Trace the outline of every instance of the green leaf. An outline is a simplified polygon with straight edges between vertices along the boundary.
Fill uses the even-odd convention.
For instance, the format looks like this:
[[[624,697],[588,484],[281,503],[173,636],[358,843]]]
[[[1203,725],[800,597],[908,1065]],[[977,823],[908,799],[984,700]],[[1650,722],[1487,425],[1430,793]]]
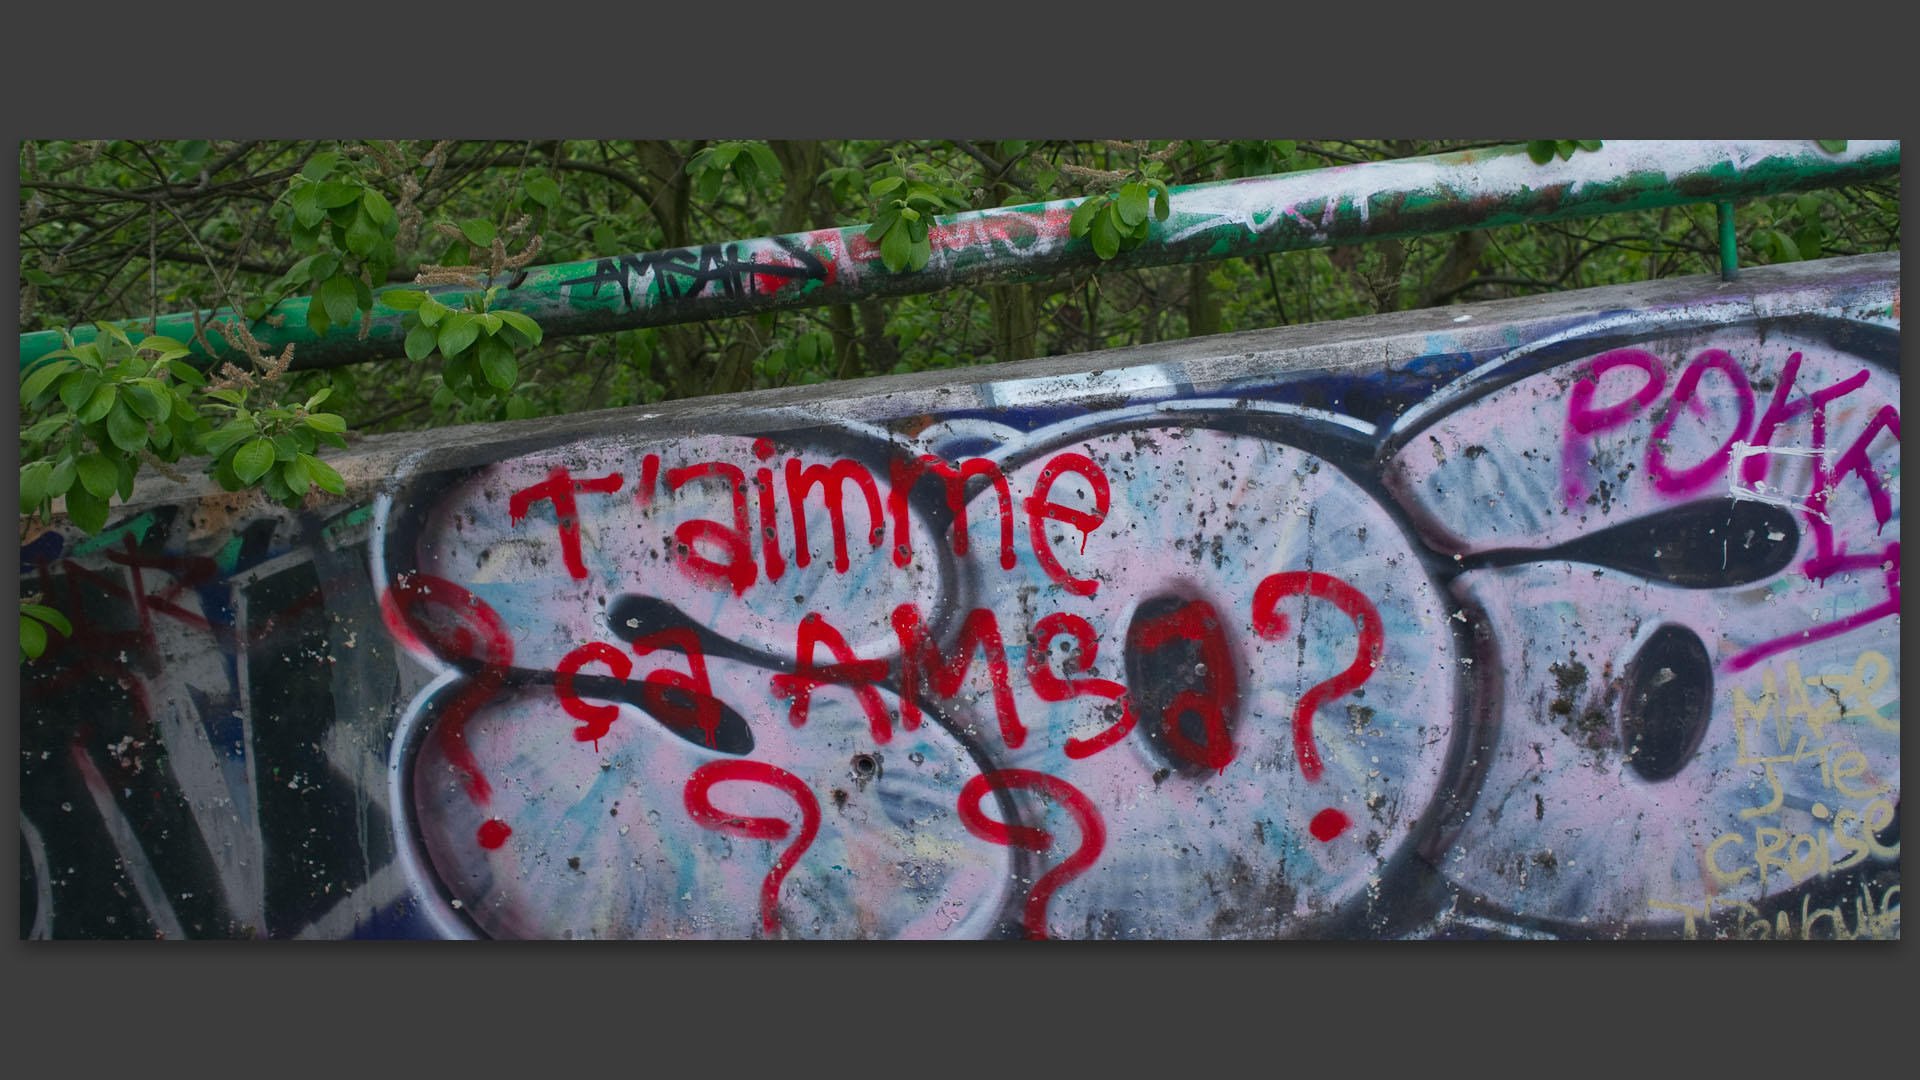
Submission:
[[[497,334],[503,324],[499,316],[489,312],[482,312],[475,316],[485,334],[491,336]]]
[[[74,417],[67,410],[57,410],[25,429],[21,434],[21,443],[23,448],[40,443],[52,437],[61,430],[74,422]]]
[[[1553,160],[1556,153],[1557,148],[1554,140],[1534,140],[1528,142],[1526,146],[1528,155],[1535,164],[1544,165]]]
[[[291,435],[283,433],[271,437],[269,441],[273,444],[275,460],[281,462],[291,462],[301,450],[300,446]]]
[[[21,385],[21,399],[23,403],[30,403],[49,387],[56,378],[75,367],[75,360],[63,358],[49,363],[43,363],[26,376]]]
[[[106,525],[109,509],[106,499],[94,495],[83,487],[76,487],[66,493],[66,512],[69,519],[78,527],[88,534],[96,534]]]
[[[551,209],[560,198],[560,188],[554,180],[541,175],[529,181],[526,186],[527,195],[541,205]]]
[[[1106,200],[1102,195],[1088,198],[1076,207],[1070,219],[1070,238],[1078,238],[1086,234],[1090,228],[1095,215],[1106,206]]]
[[[271,440],[261,437],[253,440],[234,454],[232,467],[235,474],[244,484],[252,484],[265,475],[275,460],[275,450]]]
[[[21,604],[21,613],[50,625],[64,635],[72,635],[72,625],[63,613],[49,606],[38,604]]]
[[[497,229],[489,220],[474,218],[460,223],[460,231],[471,244],[482,248],[489,247],[497,234]]]
[[[25,659],[34,660],[43,654],[47,643],[47,635],[45,627],[40,623],[23,615],[20,620],[20,646]]]
[[[745,149],[761,172],[772,178],[782,178],[784,174],[777,158],[765,144],[757,141],[746,143]]]
[[[380,301],[387,306],[396,310],[409,311],[417,310],[429,296],[424,291],[411,289],[391,289],[380,294]]]
[[[305,280],[316,285],[335,275],[339,271],[341,264],[339,257],[331,253],[324,253],[309,258],[306,262]]]
[[[219,456],[236,443],[257,433],[257,429],[249,422],[234,420],[207,434],[201,440],[202,449],[210,455]]]
[[[337,165],[341,156],[336,152],[328,151],[313,155],[302,169],[300,175],[308,180],[317,182],[325,179]]]
[[[317,336],[325,336],[332,324],[322,300],[321,294],[317,291],[309,299],[306,312],[306,320],[309,330]]]
[[[1826,152],[1836,154],[1846,151],[1848,140],[1816,140],[1817,145]]]
[[[314,198],[316,205],[323,209],[330,210],[351,205],[359,201],[364,190],[360,185],[352,183],[333,181],[324,181],[314,187]]]
[[[880,243],[900,218],[899,210],[895,207],[882,212],[866,232],[865,239],[871,243]]]
[[[535,320],[519,312],[503,310],[496,313],[504,323],[524,336],[530,346],[538,346],[542,340],[543,332]]]
[[[1161,189],[1156,195],[1154,202],[1154,215],[1157,220],[1166,221],[1170,215],[1170,197],[1163,185]]]
[[[335,494],[343,494],[346,488],[341,477],[330,465],[310,455],[303,455],[301,460],[314,480],[323,490]]]
[[[312,480],[305,462],[307,455],[300,454],[279,468],[281,479],[292,494],[303,495],[312,487]]]
[[[1575,140],[1576,144],[1579,148],[1590,152],[1599,151],[1603,145],[1603,141],[1599,140]]]
[[[191,352],[191,348],[186,344],[173,338],[161,335],[148,335],[137,344],[137,351],[154,353],[157,360],[163,362],[187,355]]]
[[[218,458],[212,471],[213,478],[226,491],[239,491],[247,486],[234,472],[232,466],[232,456]]]
[[[456,312],[449,316],[439,327],[437,333],[437,345],[444,356],[453,357],[469,346],[479,336],[480,326],[472,314]]]
[[[405,340],[405,351],[410,360],[419,362],[432,353],[437,344],[437,336],[431,327],[421,324],[413,327],[408,333]]]
[[[1819,223],[1814,222],[1803,225],[1792,233],[1790,239],[1801,258],[1809,260],[1822,258],[1825,231]]]
[[[304,408],[311,412],[331,395],[333,391],[331,387],[322,387],[311,396],[304,404]]]
[[[287,487],[277,468],[271,468],[262,476],[260,486],[267,496],[277,501],[286,502],[292,494]]]
[[[22,271],[22,277],[27,281],[33,284],[45,287],[55,285],[55,278],[40,269],[28,268]]]
[[[130,394],[117,401],[107,416],[107,425],[109,437],[113,444],[129,454],[137,453],[148,444],[148,429],[146,424],[128,405]]]
[[[1572,140],[1558,140],[1556,146],[1556,153],[1561,160],[1570,160],[1572,155],[1577,150],[1577,146]]]
[[[1117,213],[1120,221],[1123,225],[1131,227],[1138,226],[1146,220],[1149,207],[1149,197],[1148,190],[1143,184],[1129,183],[1120,188],[1116,202]]]
[[[20,471],[20,506],[22,515],[33,513],[48,496],[47,488],[53,467],[52,462],[42,460],[23,467]]]
[[[1092,246],[1097,256],[1103,261],[1113,258],[1119,251],[1120,235],[1114,224],[1114,215],[1108,211],[1096,215],[1089,228],[1089,234]]]
[[[130,457],[121,459],[117,464],[117,477],[118,481],[117,490],[123,503],[131,499],[138,468],[136,460]]]
[[[317,185],[308,184],[295,189],[291,202],[294,218],[298,225],[308,229],[316,228],[325,216],[325,211],[316,200]]]
[[[882,197],[902,186],[905,182],[900,176],[887,176],[874,183],[869,190],[870,196],[877,198]]]
[[[882,261],[889,271],[898,272],[907,266],[910,257],[912,243],[909,232],[903,223],[898,223],[887,232],[881,243]]]
[[[428,327],[433,327],[453,310],[429,296],[419,305],[418,314],[421,325]]]
[[[82,408],[75,411],[81,423],[93,423],[107,416],[117,403],[117,390],[113,384],[103,382],[93,393]]]
[[[443,383],[457,391],[464,387],[473,380],[474,368],[471,356],[445,357],[442,370]]]
[[[496,339],[490,338],[480,346],[477,359],[482,373],[488,384],[500,390],[510,389],[517,378],[518,368],[511,348]]]
[[[79,412],[100,386],[103,380],[95,373],[83,370],[74,372],[61,380],[58,396],[68,409]]]
[[[337,414],[327,413],[312,413],[304,420],[307,426],[321,431],[336,432],[345,431],[347,426],[344,418]]]
[[[166,367],[180,383],[195,387],[202,387],[207,384],[204,375],[191,364],[179,361],[168,361]]]
[[[165,385],[152,378],[137,379],[127,389],[127,397],[135,412],[146,419],[164,423],[170,411],[172,397]]]
[[[334,324],[347,325],[353,320],[359,309],[355,280],[343,274],[337,274],[323,283],[318,294],[329,321]]]
[[[377,226],[383,226],[395,220],[395,212],[389,201],[382,194],[368,187],[361,194],[361,204],[368,218]]]
[[[77,466],[74,457],[68,456],[60,459],[55,465],[48,479],[46,493],[49,498],[63,495],[70,489],[77,478]]]
[[[48,417],[36,423],[21,433],[22,446],[37,444],[51,437],[72,421],[70,415],[64,413]]]
[[[370,256],[383,238],[378,226],[363,210],[354,216],[351,224],[347,227],[345,237],[348,250],[364,258]]]
[[[913,271],[918,271],[924,268],[930,260],[931,249],[929,240],[923,232],[921,236],[914,238],[909,250],[909,258],[908,265]]]

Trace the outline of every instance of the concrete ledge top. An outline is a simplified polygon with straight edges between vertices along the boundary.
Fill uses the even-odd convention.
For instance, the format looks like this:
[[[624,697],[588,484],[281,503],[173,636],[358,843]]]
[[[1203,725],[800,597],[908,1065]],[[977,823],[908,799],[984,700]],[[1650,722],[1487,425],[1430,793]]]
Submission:
[[[1900,255],[1892,252],[1743,269],[1735,282],[1699,275],[1224,334],[1028,360],[594,410],[563,416],[361,437],[350,450],[323,454],[348,484],[348,495],[325,500],[351,502],[393,475],[402,461],[426,451],[449,463],[497,458],[506,445],[533,445],[616,434],[623,438],[669,437],[682,431],[726,429],[745,423],[763,432],[805,426],[830,418],[842,421],[881,421],[911,415],[1008,405],[1010,384],[1055,379],[1061,385],[1037,387],[1048,399],[1108,398],[1142,389],[1119,373],[1145,367],[1179,367],[1185,383],[1200,390],[1256,375],[1285,378],[1308,373],[1390,369],[1442,351],[1457,353],[1498,349],[1544,324],[1571,325],[1617,311],[1665,312],[1673,329],[1735,319],[1780,317],[1836,305],[1898,310]],[[203,459],[178,462],[185,484],[148,472],[127,507],[214,497],[238,507],[264,497],[255,492],[227,493],[202,472]],[[1032,390],[1014,395],[1019,401],[1037,400]]]

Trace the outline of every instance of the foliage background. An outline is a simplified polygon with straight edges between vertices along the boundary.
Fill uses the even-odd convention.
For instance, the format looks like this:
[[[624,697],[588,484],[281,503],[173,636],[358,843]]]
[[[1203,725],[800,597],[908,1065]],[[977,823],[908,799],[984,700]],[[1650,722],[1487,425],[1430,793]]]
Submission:
[[[1109,190],[1146,168],[1177,184],[1500,145],[1521,140],[1113,141],[943,140],[604,141],[60,140],[21,144],[21,331],[234,303],[258,311],[283,297],[319,296],[327,313],[347,317],[367,289],[416,279],[443,280],[474,264],[564,261],[875,221],[887,200],[868,191],[901,165],[954,197],[948,209],[1024,203]],[[1155,269],[1077,274],[1031,285],[987,286],[792,312],[521,345],[513,386],[505,393],[458,394],[445,386],[441,364],[402,359],[288,376],[285,398],[305,401],[322,389],[353,432],[409,430],[468,421],[536,416],[831,379],[984,363],[1717,270],[1718,245],[1711,205]],[[1744,264],[1898,249],[1898,182],[1747,203],[1736,212]],[[385,206],[388,217],[361,212],[375,233],[303,229],[294,202],[318,163],[332,163],[325,180]]]

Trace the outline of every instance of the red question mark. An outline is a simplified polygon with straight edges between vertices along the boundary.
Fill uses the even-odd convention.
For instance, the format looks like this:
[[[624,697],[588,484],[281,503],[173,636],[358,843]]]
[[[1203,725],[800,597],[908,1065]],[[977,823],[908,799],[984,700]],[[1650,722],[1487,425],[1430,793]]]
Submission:
[[[419,642],[444,659],[477,661],[480,669],[468,679],[466,687],[446,707],[435,728],[442,751],[452,764],[468,775],[467,792],[474,803],[483,806],[490,801],[491,787],[464,739],[464,729],[476,711],[503,687],[514,656],[513,642],[500,615],[476,595],[446,579],[418,573],[400,576],[381,596],[382,619],[394,636],[404,642]],[[489,818],[478,830],[478,843],[489,849],[500,847],[513,831],[503,820]],[[438,630],[426,617],[430,609],[440,609],[452,628]]]
[[[714,785],[726,781],[758,782],[778,789],[791,796],[801,809],[802,821],[798,837],[777,859],[763,882],[761,904],[763,927],[770,934],[780,927],[777,908],[780,889],[784,878],[816,837],[822,817],[818,801],[800,778],[766,763],[747,760],[721,760],[704,765],[692,773],[684,791],[684,805],[696,823],[706,828],[744,838],[778,840],[787,836],[792,826],[778,818],[752,818],[724,814],[712,805],[707,793]]]
[[[1302,594],[1326,600],[1354,620],[1360,637],[1356,659],[1347,669],[1307,690],[1295,708],[1293,722],[1294,746],[1303,775],[1310,781],[1319,779],[1324,769],[1313,741],[1312,718],[1319,706],[1337,699],[1365,684],[1378,667],[1384,651],[1384,629],[1377,609],[1358,589],[1332,576],[1314,572],[1293,571],[1274,574],[1262,581],[1255,593],[1252,613],[1255,632],[1267,640],[1278,640],[1288,631],[1289,621],[1276,607],[1282,598]],[[1328,808],[1313,817],[1309,829],[1319,841],[1331,841],[1351,822],[1340,810]]]
[[[989,842],[1039,852],[1047,851],[1053,844],[1052,834],[1043,829],[1005,824],[986,817],[981,804],[989,791],[1021,788],[1041,790],[1067,807],[1082,833],[1079,848],[1037,880],[1028,894],[1023,920],[1028,939],[1046,940],[1046,907],[1053,894],[1061,887],[1090,868],[1105,847],[1105,826],[1097,809],[1085,795],[1065,781],[1045,773],[1022,769],[1001,769],[976,775],[963,787],[958,804],[959,818],[970,833]]]

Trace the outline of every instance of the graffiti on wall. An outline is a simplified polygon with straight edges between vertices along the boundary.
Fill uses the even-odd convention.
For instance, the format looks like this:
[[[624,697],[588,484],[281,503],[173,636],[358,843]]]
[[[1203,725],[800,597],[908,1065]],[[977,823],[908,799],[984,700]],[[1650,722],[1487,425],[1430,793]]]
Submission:
[[[230,936],[1022,938],[1898,936],[1899,450],[1897,287],[1884,280],[1765,323],[1679,305],[1435,336],[1418,362],[1336,370],[1269,365],[1219,378],[1173,362],[780,407],[412,455],[354,504],[291,517],[206,503],[150,510],[91,541],[48,531],[22,549],[23,583],[73,614],[77,632],[26,672],[22,824],[23,935]]]

